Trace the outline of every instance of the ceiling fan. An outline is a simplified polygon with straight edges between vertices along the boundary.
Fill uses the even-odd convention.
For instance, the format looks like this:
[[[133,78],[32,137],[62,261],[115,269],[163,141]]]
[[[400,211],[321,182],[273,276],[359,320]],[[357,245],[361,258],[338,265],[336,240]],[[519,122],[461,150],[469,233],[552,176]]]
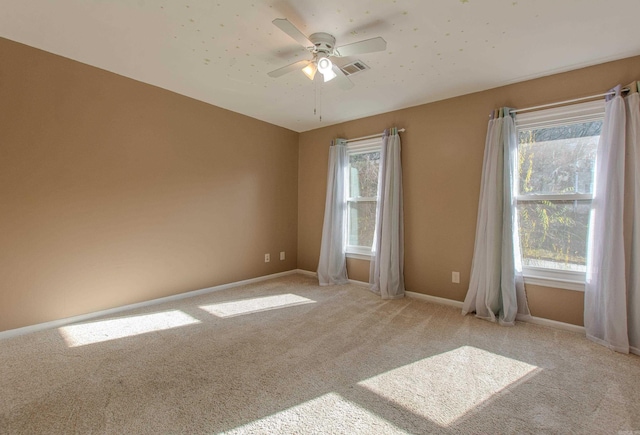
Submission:
[[[276,19],[271,22],[309,51],[314,57],[309,60],[302,60],[269,72],[269,76],[275,78],[296,70],[301,69],[309,79],[313,80],[317,71],[321,73],[325,82],[335,79],[340,87],[348,90],[354,86],[341,69],[331,62],[331,57],[343,57],[386,50],[386,42],[381,36],[337,47],[335,45],[336,40],[332,35],[322,32],[315,33],[307,37],[287,19]]]

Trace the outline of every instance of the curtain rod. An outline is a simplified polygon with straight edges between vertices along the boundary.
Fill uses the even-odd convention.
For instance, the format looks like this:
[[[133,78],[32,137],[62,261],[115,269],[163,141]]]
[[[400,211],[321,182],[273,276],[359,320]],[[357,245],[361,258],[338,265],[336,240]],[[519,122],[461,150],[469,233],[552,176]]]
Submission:
[[[590,96],[584,97],[568,100],[552,103],[536,106],[526,108],[510,110],[509,113],[516,113],[541,109],[550,107],[559,106],[572,103],[600,98],[605,97],[609,95],[613,95],[617,92],[613,91],[608,92],[594,95]],[[625,88],[620,91],[622,92],[626,92],[630,90],[629,88]]]
[[[382,134],[378,134],[360,137],[349,139],[348,138],[347,142],[350,142],[362,140],[374,138],[383,136],[384,133],[380,133]],[[405,129],[403,128],[401,129],[397,129],[398,133],[405,132]]]

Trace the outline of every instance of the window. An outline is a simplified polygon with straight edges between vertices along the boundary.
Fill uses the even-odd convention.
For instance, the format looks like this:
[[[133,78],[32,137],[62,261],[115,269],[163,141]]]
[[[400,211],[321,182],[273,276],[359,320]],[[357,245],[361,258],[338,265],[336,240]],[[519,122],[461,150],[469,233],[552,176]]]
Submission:
[[[593,194],[596,151],[602,127],[604,103],[600,101],[520,115],[516,117],[518,145],[518,169],[515,175],[515,185],[518,228],[523,261],[523,273],[530,283],[581,290],[585,279],[590,210]]]
[[[349,143],[347,148],[348,158],[348,165],[346,171],[346,208],[347,212],[346,249],[347,254],[371,256],[376,217],[378,179],[380,158],[381,138],[372,139]]]

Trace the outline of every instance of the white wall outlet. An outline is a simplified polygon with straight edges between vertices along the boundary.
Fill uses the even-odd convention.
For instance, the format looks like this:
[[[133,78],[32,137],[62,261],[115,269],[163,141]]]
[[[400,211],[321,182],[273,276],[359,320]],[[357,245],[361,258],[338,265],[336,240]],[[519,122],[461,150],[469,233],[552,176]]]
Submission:
[[[456,271],[452,271],[452,283],[460,283],[460,273]]]
[[[281,262],[283,260],[285,260],[285,251],[281,251],[280,254],[280,258]]]
[[[270,254],[268,253],[266,253],[264,259],[265,257],[265,263],[271,262],[270,261]]]

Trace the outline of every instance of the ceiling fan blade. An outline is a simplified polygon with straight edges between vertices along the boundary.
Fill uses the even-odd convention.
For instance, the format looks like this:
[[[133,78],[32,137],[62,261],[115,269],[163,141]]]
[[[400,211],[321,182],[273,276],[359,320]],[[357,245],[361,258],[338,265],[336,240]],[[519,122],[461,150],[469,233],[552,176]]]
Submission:
[[[301,31],[290,22],[286,19],[275,19],[271,22],[275,25],[297,42],[304,47],[313,47],[314,45]]]
[[[350,80],[338,66],[334,64],[332,68],[333,71],[336,75],[335,80],[338,85],[341,89],[348,90],[354,87],[354,83]]]
[[[302,60],[291,64],[272,71],[268,73],[268,76],[275,78],[279,77],[293,71],[306,67],[312,61],[306,60]]]
[[[366,53],[381,51],[385,50],[387,45],[386,41],[381,37],[378,37],[369,39],[338,47],[334,51],[336,55],[340,57],[351,56]]]

